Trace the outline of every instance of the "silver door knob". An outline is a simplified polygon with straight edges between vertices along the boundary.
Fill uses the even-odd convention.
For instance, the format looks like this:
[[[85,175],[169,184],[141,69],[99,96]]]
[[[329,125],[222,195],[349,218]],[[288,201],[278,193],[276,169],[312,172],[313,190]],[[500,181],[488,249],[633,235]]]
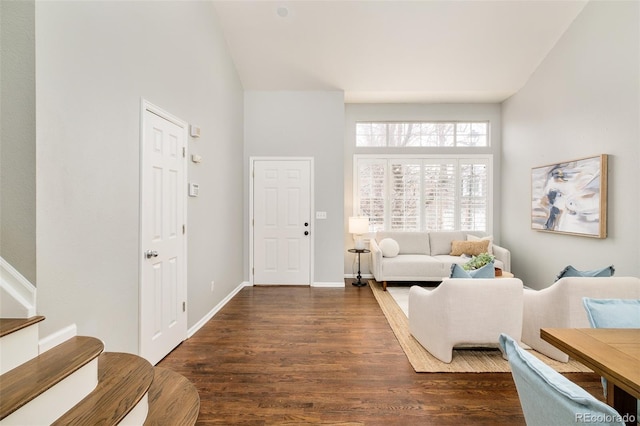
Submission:
[[[158,252],[154,250],[148,250],[144,252],[146,258],[149,259],[153,257],[157,257],[158,256]]]

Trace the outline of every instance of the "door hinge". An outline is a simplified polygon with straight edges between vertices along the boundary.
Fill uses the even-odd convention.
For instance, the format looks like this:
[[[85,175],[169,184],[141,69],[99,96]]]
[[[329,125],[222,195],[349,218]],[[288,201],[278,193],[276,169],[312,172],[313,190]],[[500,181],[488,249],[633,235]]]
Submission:
[[[182,311],[185,312],[186,312],[186,303],[184,300],[182,303]]]
[[[184,235],[186,232],[186,226],[184,223],[182,226],[182,234]]]
[[[182,155],[184,159],[186,156],[186,147],[182,147]]]

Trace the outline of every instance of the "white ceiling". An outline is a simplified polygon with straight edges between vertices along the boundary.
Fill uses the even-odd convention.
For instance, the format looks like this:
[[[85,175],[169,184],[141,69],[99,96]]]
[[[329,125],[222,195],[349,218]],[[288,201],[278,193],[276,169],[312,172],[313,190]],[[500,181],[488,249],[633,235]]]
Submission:
[[[214,1],[223,31],[245,90],[344,90],[346,102],[500,102],[519,90],[586,4],[585,0],[512,0],[490,1],[477,0],[369,1]]]

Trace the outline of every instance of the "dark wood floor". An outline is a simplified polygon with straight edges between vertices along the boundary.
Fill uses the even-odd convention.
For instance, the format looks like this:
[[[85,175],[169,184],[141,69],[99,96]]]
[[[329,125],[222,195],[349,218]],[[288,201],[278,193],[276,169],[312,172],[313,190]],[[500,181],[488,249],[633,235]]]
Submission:
[[[350,282],[345,288],[269,287],[249,287],[242,290],[210,321],[190,339],[184,342],[158,365],[181,373],[194,383],[200,394],[201,402],[198,424],[249,425],[287,424],[380,425],[525,424],[513,381],[509,373],[457,374],[418,374],[413,371],[369,288],[355,288]],[[569,378],[600,398],[601,391],[599,377],[593,374],[567,374]]]

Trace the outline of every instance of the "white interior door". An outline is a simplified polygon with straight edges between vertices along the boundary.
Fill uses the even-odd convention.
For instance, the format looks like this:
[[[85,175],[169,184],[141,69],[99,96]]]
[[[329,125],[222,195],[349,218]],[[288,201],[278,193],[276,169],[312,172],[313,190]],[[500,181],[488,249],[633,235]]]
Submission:
[[[141,249],[140,318],[140,354],[154,365],[185,339],[187,334],[186,299],[186,238],[185,234],[186,142],[186,124],[146,103],[143,108],[141,160]]]
[[[311,160],[254,160],[253,190],[253,283],[260,285],[270,284],[277,285],[310,285],[311,278]]]

